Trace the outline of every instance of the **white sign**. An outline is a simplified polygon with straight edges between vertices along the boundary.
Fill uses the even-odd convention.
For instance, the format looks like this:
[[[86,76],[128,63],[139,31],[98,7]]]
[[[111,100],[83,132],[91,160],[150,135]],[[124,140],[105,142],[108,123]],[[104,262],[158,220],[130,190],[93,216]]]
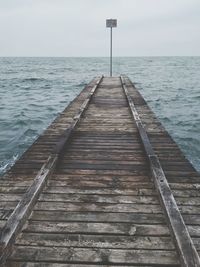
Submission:
[[[109,28],[117,27],[117,19],[107,19],[106,22],[106,27],[111,27]]]

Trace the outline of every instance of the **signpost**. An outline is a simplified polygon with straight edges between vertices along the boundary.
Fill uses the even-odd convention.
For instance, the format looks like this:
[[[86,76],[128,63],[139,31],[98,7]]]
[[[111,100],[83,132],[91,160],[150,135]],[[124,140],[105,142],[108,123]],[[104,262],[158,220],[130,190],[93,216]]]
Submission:
[[[117,26],[117,20],[115,19],[107,19],[106,22],[106,27],[110,28],[110,75],[112,78],[112,28],[118,27]]]

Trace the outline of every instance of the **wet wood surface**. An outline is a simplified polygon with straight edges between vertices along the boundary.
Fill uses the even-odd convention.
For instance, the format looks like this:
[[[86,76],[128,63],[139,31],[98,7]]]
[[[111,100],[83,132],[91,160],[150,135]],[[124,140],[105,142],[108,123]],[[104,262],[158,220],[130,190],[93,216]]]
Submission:
[[[6,263],[7,266],[61,266],[122,266],[180,266],[180,261],[161,206],[152,180],[149,166],[138,132],[136,125],[133,120],[119,77],[104,78],[93,97],[84,115],[77,125],[69,142],[65,148],[54,172],[49,179],[21,233],[17,238],[11,255]],[[200,176],[186,158],[150,109],[143,98],[131,83],[127,81],[128,89],[147,132],[154,150],[158,156],[177,204],[197,251],[200,251]],[[0,181],[0,225],[2,229],[7,220],[49,155],[55,149],[56,143],[72,121],[98,79],[94,79],[48,128],[23,155],[10,170]]]

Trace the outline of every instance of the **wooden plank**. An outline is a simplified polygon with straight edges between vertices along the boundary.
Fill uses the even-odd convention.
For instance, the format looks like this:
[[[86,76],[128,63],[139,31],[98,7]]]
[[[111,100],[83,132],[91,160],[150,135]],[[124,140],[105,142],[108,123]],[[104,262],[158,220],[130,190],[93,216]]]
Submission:
[[[122,223],[143,224],[155,224],[153,225],[161,224],[165,224],[164,214],[139,213],[141,212],[135,213],[117,213],[111,212],[113,213],[95,212],[97,211],[91,212],[83,211],[79,212],[61,211],[50,211],[46,210],[44,211],[40,211],[34,210],[30,218],[30,220],[37,221],[47,221],[52,222],[50,221],[59,222],[94,222],[98,223],[105,222],[110,223],[108,222],[115,223]],[[195,215],[196,216],[192,215],[192,221],[196,224],[200,223],[199,216]],[[191,217],[186,217],[185,215],[186,220],[189,222]]]
[[[47,188],[45,192],[58,193],[67,193],[88,194],[103,194],[118,195],[147,196],[155,196],[156,194],[155,190],[151,190],[154,188],[150,182],[149,186],[147,183],[134,183],[133,181],[132,188],[130,188],[130,183],[126,184],[128,185],[123,187],[125,188],[117,187],[119,188],[114,187],[114,184],[109,185],[113,188],[109,188],[108,184],[107,183],[107,187],[101,186],[98,188],[96,187],[98,183],[90,184],[90,187],[86,180],[86,183],[84,187],[84,182],[79,184],[83,186],[76,185],[78,186],[72,186],[68,187],[68,185],[67,181],[62,180],[64,181],[50,181],[48,189]],[[199,190],[184,190],[186,189],[180,190],[172,189],[173,195],[176,197],[187,198],[196,197],[200,197],[200,193]]]
[[[47,233],[23,233],[21,237],[17,240],[16,244],[26,246],[24,245],[30,246],[28,245],[35,246],[47,246],[52,247],[50,246],[63,247],[74,247],[97,248],[101,248],[124,249],[138,249],[159,250],[157,249],[166,250],[173,250],[175,249],[170,237],[162,236],[138,236],[108,235],[97,235],[96,232],[93,235],[89,234],[81,234]],[[200,239],[195,239],[197,244]]]
[[[118,188],[114,187],[114,183],[113,186],[111,183],[110,188],[108,185],[105,187],[102,186],[98,188],[95,186],[98,184],[92,184],[90,187],[87,183],[85,187],[83,182],[80,186],[71,186],[69,187],[65,181],[61,182],[57,181],[59,182],[50,183],[50,187],[48,187],[45,191],[45,192],[58,193],[67,193],[88,194],[103,194],[109,195],[107,194],[114,195],[122,195],[143,196],[155,196],[156,194],[155,190],[149,189],[144,188],[139,185],[136,185],[133,189],[125,188]]]
[[[57,174],[75,174],[82,175],[86,174],[105,175],[125,175],[131,175],[144,176],[149,174],[150,173],[146,170],[147,171],[141,170],[119,170],[111,169],[113,170],[105,169],[101,169],[97,170],[93,169],[77,169],[75,168],[67,169],[68,168],[60,170],[58,168],[56,171]]]
[[[153,149],[144,127],[139,116],[132,99],[129,94],[125,82],[125,78],[121,77],[122,86],[124,90],[131,111],[136,124],[146,153],[149,160],[150,165],[152,173],[154,179],[153,180],[159,196],[161,203],[166,215],[171,231],[173,237],[175,241],[177,249],[179,253],[180,259],[182,266],[189,267],[196,266],[200,266],[200,259],[193,242],[190,236],[186,226],[179,210],[175,200],[168,183],[158,158],[155,153]]]
[[[88,267],[88,264],[84,265],[86,264],[63,263],[56,263],[51,262],[51,263],[40,261],[39,263],[37,262],[32,262],[28,261],[24,262],[18,261],[19,262],[13,261],[9,261],[9,263],[8,267],[19,267],[23,266],[30,267]],[[110,264],[101,264],[100,266],[103,267],[116,267],[116,265]],[[123,266],[121,265],[117,265],[117,267],[127,267],[131,265],[127,264],[123,264]],[[99,265],[100,264],[95,265],[93,264],[91,265],[90,263],[89,267],[99,267]],[[169,267],[176,267],[179,265],[167,265]],[[152,265],[142,265],[144,267],[152,267]],[[135,265],[133,266],[136,267],[141,267],[141,265]],[[166,267],[166,265],[160,265],[158,266],[161,267]]]
[[[157,265],[161,262],[166,265],[169,264],[178,264],[177,261],[176,254],[174,251],[154,250],[128,250],[115,249],[81,248],[72,248],[54,247],[16,246],[12,255],[11,260],[20,260],[22,257],[24,261],[36,261],[38,262],[43,261],[47,261],[64,263],[80,263],[85,264],[89,262],[90,264],[94,263],[103,264],[146,264]]]
[[[36,203],[35,210],[55,210],[66,211],[64,210],[73,211],[90,211],[111,212],[122,212],[120,213],[126,212],[135,213],[139,212],[144,213],[162,213],[162,209],[161,209],[160,205],[145,204],[133,204],[135,205],[129,204],[119,204],[89,203],[74,203],[54,202],[41,202],[43,201]],[[191,213],[193,212],[190,207],[184,206],[183,208],[183,212],[187,213]],[[198,210],[199,211],[200,207]]]
[[[69,233],[84,234],[94,234],[98,235],[101,234],[114,235],[121,236],[119,235],[134,236],[169,236],[169,229],[166,225],[136,224],[130,223],[132,222],[126,223],[108,223],[104,222],[100,223],[94,222],[77,222],[43,221],[35,221],[31,220],[31,223],[28,224],[26,228],[23,232],[26,233],[61,233],[65,234]],[[200,236],[200,226],[190,226],[191,232],[195,234],[195,236]]]
[[[133,171],[139,173],[147,173],[148,169],[147,166],[140,164],[135,164],[137,165],[131,164],[116,164],[98,164],[92,163],[94,164],[78,163],[70,163],[72,164],[67,164],[67,166],[64,166],[64,164],[59,166],[59,171],[60,173],[66,169],[68,170],[73,169],[80,170],[78,169],[85,170],[96,170],[94,171],[103,170],[113,170],[118,171],[116,170]]]
[[[114,235],[121,236],[119,235],[134,236],[155,236],[160,237],[165,236],[169,236],[170,234],[169,230],[167,226],[163,224],[151,224],[151,222],[145,221],[145,224],[134,224],[131,222],[120,223],[94,222],[96,221],[90,222],[77,222],[53,221],[45,221],[44,215],[42,221],[41,217],[37,222],[31,219],[30,223],[24,231],[24,233],[61,233],[65,234],[69,233],[84,234],[93,234],[100,235],[98,234],[110,235]],[[200,225],[188,225],[188,230],[191,236],[195,238],[200,238]],[[106,222],[106,215],[105,217],[104,217]]]
[[[144,213],[148,213],[159,214],[163,212],[162,207],[158,204],[133,204],[135,205],[129,204],[123,204],[101,203],[73,203],[48,201],[48,202],[41,201],[36,204],[35,209],[36,210],[44,210],[48,209],[51,210],[55,210],[66,211],[64,210],[73,211],[90,211],[111,212],[126,212],[135,213],[139,212]],[[178,211],[180,212],[180,209],[183,214],[199,214],[200,212],[200,207],[198,206],[180,206]]]
[[[120,196],[100,195],[80,194],[81,195],[75,194],[58,194],[44,193],[40,195],[39,201],[42,201],[67,202],[74,203],[82,203],[80,202],[89,203],[110,203],[139,204],[150,204],[148,203],[155,204],[159,204],[157,197],[147,196]],[[196,206],[197,201],[197,199],[195,202]],[[184,203],[185,204],[188,202]]]
[[[59,174],[52,176],[52,180],[56,180],[59,181],[63,180],[68,181],[73,180],[77,180],[77,182],[80,180],[91,181],[95,180],[96,181],[107,181],[111,182],[112,181],[125,182],[131,182],[135,184],[135,186],[140,183],[147,183],[150,185],[153,183],[149,182],[150,180],[148,176],[117,176],[113,177],[112,175],[90,175],[81,175],[81,176],[73,174],[69,175],[57,175]]]

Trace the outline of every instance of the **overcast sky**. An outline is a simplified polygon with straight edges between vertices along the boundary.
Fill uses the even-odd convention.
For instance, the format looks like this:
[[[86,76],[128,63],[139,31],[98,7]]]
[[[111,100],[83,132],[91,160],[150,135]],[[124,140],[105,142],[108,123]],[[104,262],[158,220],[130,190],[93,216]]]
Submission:
[[[109,30],[105,26],[105,22],[106,18],[118,18],[118,28],[113,30],[114,48],[113,56],[174,56],[178,55],[182,56],[200,56],[200,0],[0,0],[0,56],[109,56]]]

